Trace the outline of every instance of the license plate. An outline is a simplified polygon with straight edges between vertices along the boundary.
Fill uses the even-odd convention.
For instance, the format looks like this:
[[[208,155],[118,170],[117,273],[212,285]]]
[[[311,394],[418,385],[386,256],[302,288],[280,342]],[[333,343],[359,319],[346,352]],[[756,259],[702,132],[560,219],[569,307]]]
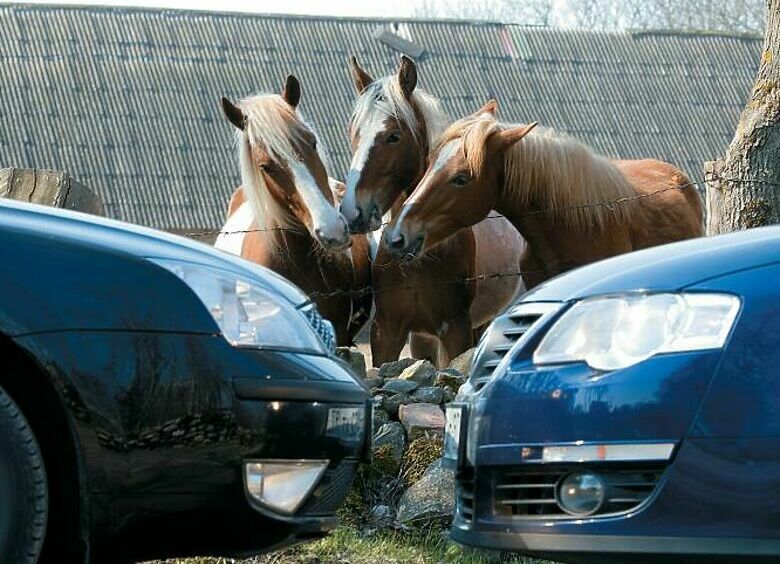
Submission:
[[[330,408],[329,410],[326,431],[326,436],[350,441],[357,440],[362,440],[364,432],[365,418],[366,411],[364,407],[358,407],[354,408]]]
[[[443,455],[445,459],[457,461],[459,452],[463,408],[459,406],[448,406],[446,409],[446,418],[444,444],[444,451]]]

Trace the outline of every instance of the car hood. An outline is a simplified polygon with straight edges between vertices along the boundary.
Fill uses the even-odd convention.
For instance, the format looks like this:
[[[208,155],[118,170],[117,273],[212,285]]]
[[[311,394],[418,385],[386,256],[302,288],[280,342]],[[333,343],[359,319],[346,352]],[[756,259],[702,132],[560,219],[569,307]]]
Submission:
[[[730,273],[780,261],[780,227],[771,226],[711,237],[705,237],[656,247],[622,255],[591,264],[547,281],[522,297],[522,301],[563,301],[576,300],[592,296],[631,291],[674,291],[703,281]]]
[[[139,226],[92,215],[32,204],[22,203],[11,200],[0,200],[0,232],[8,230],[27,231],[59,241],[68,241],[109,254],[147,258],[170,259],[201,264],[230,271],[240,276],[246,277],[283,297],[295,306],[300,306],[309,301],[308,297],[289,281],[266,268],[186,238]]]

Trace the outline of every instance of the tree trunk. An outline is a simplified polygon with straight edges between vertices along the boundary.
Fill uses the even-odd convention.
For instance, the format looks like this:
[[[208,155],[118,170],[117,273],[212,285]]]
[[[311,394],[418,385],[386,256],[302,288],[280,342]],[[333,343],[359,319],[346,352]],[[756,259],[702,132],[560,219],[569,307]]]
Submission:
[[[761,61],[758,74],[750,99],[742,113],[735,136],[723,160],[706,164],[705,173],[708,181],[707,188],[707,234],[716,234],[765,225],[780,223],[780,0],[767,0],[767,24]]]

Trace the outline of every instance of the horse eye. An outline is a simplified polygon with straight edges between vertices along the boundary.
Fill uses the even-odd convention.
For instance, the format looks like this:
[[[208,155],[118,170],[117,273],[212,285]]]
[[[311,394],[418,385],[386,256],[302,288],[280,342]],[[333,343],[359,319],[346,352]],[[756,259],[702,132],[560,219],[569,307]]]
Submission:
[[[386,143],[391,144],[397,143],[400,141],[401,137],[400,132],[396,131],[392,131],[386,138]]]
[[[454,176],[451,182],[456,186],[463,186],[469,183],[471,179],[469,175],[462,173]]]

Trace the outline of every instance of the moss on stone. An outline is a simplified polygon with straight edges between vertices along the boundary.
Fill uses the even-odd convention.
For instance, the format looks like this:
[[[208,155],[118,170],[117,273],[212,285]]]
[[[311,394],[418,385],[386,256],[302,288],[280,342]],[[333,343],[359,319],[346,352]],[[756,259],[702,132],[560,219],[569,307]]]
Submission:
[[[391,476],[397,474],[397,461],[393,447],[389,444],[384,444],[374,448],[372,452],[373,459],[372,462],[372,467],[385,475]]]
[[[416,483],[423,475],[429,466],[443,455],[443,446],[442,439],[437,437],[427,437],[423,436],[418,438],[411,442],[404,457],[402,473],[402,478],[406,487],[409,487]]]

